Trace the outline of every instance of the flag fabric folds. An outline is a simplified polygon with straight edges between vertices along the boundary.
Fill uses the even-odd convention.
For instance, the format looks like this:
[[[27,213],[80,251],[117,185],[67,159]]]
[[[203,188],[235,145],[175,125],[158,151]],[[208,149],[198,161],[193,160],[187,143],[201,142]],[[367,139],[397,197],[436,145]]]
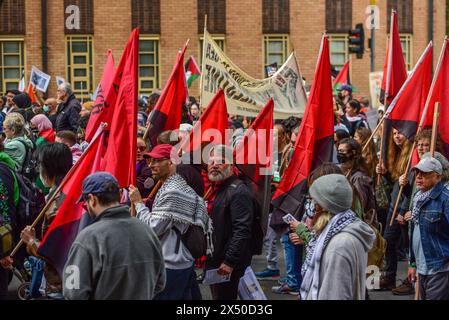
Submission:
[[[294,152],[290,163],[280,182],[279,186],[273,197],[272,202],[274,208],[271,220],[271,227],[280,230],[284,230],[288,227],[281,218],[286,214],[291,212],[299,221],[303,211],[303,205],[307,189],[307,178],[311,171],[324,162],[332,161],[334,126],[334,117],[332,88],[331,69],[329,51],[329,43],[327,35],[323,35],[319,56],[314,78],[305,112],[298,134],[298,138],[294,147]]]
[[[188,88],[190,88],[194,80],[198,78],[201,74],[199,66],[192,55],[188,60],[185,65],[185,72],[186,80]]]

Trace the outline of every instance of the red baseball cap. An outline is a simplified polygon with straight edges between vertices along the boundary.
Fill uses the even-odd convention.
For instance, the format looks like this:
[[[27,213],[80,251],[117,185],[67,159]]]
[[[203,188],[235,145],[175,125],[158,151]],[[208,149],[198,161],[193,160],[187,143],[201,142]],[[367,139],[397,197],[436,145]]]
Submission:
[[[150,152],[144,154],[144,158],[162,159],[165,158],[170,159],[172,155],[173,146],[169,144],[159,144],[154,147]]]

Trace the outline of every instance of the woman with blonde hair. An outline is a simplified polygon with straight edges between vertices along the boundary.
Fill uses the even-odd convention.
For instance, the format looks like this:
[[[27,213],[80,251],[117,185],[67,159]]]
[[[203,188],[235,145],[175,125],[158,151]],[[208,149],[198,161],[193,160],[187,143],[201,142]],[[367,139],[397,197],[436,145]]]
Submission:
[[[21,114],[14,112],[7,114],[3,123],[3,131],[6,135],[5,146],[5,151],[15,162],[17,166],[17,171],[21,172],[26,156],[27,152],[32,152],[34,147],[32,141],[26,136],[25,121],[24,117]]]

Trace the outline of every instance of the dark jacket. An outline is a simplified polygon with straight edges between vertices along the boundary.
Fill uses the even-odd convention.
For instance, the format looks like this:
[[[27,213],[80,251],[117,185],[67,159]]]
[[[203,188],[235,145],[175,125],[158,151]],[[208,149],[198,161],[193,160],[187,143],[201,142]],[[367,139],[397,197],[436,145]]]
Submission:
[[[418,220],[420,228],[421,240],[427,267],[430,269],[441,270],[449,261],[449,190],[445,187],[443,182],[439,182],[434,188],[422,206],[420,212]],[[411,245],[410,256],[410,260],[411,264],[415,263],[415,255]],[[414,227],[412,222],[412,233],[409,239],[413,239],[413,235]]]
[[[236,184],[239,179],[234,175],[224,182],[218,191],[212,205],[210,214],[213,226],[213,234],[214,252],[212,257],[208,257],[206,264],[206,269],[211,269],[218,268],[223,261],[227,265],[235,269],[244,270],[251,264],[252,257],[250,248],[252,232],[253,212],[253,204],[251,200],[251,194],[248,186],[242,183]]]
[[[71,248],[64,270],[64,297],[73,300],[86,299],[103,300],[107,299],[122,300],[150,300],[165,287],[165,273],[164,260],[160,243],[156,235],[149,226],[141,222],[137,218],[131,217],[127,206],[118,206],[106,210],[99,216],[94,219],[93,223],[81,231],[76,238]],[[79,272],[79,288],[68,285],[77,267]]]
[[[204,182],[203,178],[201,174],[201,165],[189,164],[179,164],[176,168],[177,172],[187,183],[200,197],[204,197]]]
[[[67,130],[72,131],[76,134],[78,127],[78,122],[80,117],[79,113],[81,110],[81,106],[80,102],[76,99],[74,95],[72,94],[65,103],[61,103],[58,107],[57,111],[56,126],[56,132]]]
[[[14,224],[14,220],[16,212],[16,205],[14,199],[14,177],[10,168],[2,162],[0,162],[0,259],[1,259],[8,255],[13,246],[13,231],[18,235],[19,231],[17,230],[12,230]],[[18,240],[16,236],[16,240]]]

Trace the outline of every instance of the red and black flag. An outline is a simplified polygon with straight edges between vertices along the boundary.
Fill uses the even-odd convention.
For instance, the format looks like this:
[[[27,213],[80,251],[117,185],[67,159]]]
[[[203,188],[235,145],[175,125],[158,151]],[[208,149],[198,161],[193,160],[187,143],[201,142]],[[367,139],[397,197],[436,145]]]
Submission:
[[[136,183],[136,153],[137,147],[136,132],[137,134],[138,86],[139,33],[137,27],[133,32],[126,46],[119,65],[116,78],[120,82],[114,82],[114,90],[117,90],[113,113],[110,120],[107,140],[107,148],[103,157],[103,166],[102,170],[110,173],[118,180],[120,187],[124,188]]]
[[[407,137],[407,138],[412,143],[422,120],[423,128],[432,125],[433,108],[426,110],[426,115],[423,114],[430,88],[432,73],[432,63],[433,47],[431,41],[425,50],[401,89],[390,105],[386,112],[384,123],[383,136],[384,141],[387,142],[391,140],[392,129],[394,128]],[[387,160],[388,150],[388,143],[383,143],[382,158]]]
[[[198,151],[204,143],[223,144],[227,144],[226,129],[228,129],[228,115],[225,97],[223,90],[219,89],[193,128],[188,137],[183,140],[181,145],[181,149],[186,152]]]
[[[153,147],[157,144],[157,138],[160,133],[167,130],[178,130],[180,125],[182,116],[182,111],[188,97],[187,87],[184,68],[184,56],[187,46],[184,46],[181,52],[178,52],[176,62],[170,76],[154,109],[151,113],[149,121],[150,125],[148,135],[150,142]]]
[[[270,184],[272,175],[271,173],[273,161],[273,124],[274,102],[272,97],[256,118],[252,124],[247,130],[241,142],[235,148],[234,152],[235,160],[235,164],[242,178],[249,180],[254,195],[260,206],[260,219],[264,234],[266,231],[266,225],[269,208],[271,200],[270,193],[271,195]]]
[[[90,142],[95,133],[102,122],[110,123],[113,112],[112,108],[114,107],[116,98],[116,93],[113,89],[113,84],[116,73],[115,65],[112,50],[108,50],[108,54],[102,77],[98,86],[94,106],[90,114],[89,121],[86,130],[86,141]],[[119,70],[124,67],[122,62],[127,55],[128,48],[125,48],[125,50],[119,65]]]
[[[294,152],[290,163],[280,182],[279,186],[273,197],[272,202],[274,208],[271,220],[271,227],[278,229],[285,229],[286,225],[281,218],[288,213],[293,214],[299,221],[303,211],[303,206],[307,190],[307,179],[311,171],[323,163],[331,161],[334,147],[333,139],[334,131],[334,117],[332,87],[331,70],[329,51],[329,44],[327,35],[323,35],[318,61],[313,82],[302,122],[298,133],[298,137],[294,148]]]
[[[389,105],[393,100],[401,88],[407,77],[407,73],[400,39],[399,34],[397,16],[397,12],[393,10],[391,15],[390,30],[390,37],[385,61],[384,65],[383,76],[380,95],[380,102],[385,105]],[[385,103],[385,96],[387,97],[387,101]]]
[[[439,108],[438,129],[442,143],[442,150],[447,159],[449,156],[449,84],[449,55],[448,48],[449,40],[445,38],[441,52],[440,57],[434,76],[434,88],[431,93],[429,109],[434,110],[435,103],[439,101]],[[433,115],[433,111],[429,111],[429,116]]]
[[[101,170],[102,151],[104,147],[102,143],[105,133],[104,131],[99,136],[95,136],[86,150],[69,172],[61,183],[61,190],[55,201],[59,208],[55,217],[44,237],[38,249],[37,253],[47,259],[53,267],[55,267],[61,277],[63,273],[63,269],[73,242],[80,231],[90,223],[90,218],[88,214],[81,204],[77,202],[82,193],[82,184],[84,179],[91,174]]]

